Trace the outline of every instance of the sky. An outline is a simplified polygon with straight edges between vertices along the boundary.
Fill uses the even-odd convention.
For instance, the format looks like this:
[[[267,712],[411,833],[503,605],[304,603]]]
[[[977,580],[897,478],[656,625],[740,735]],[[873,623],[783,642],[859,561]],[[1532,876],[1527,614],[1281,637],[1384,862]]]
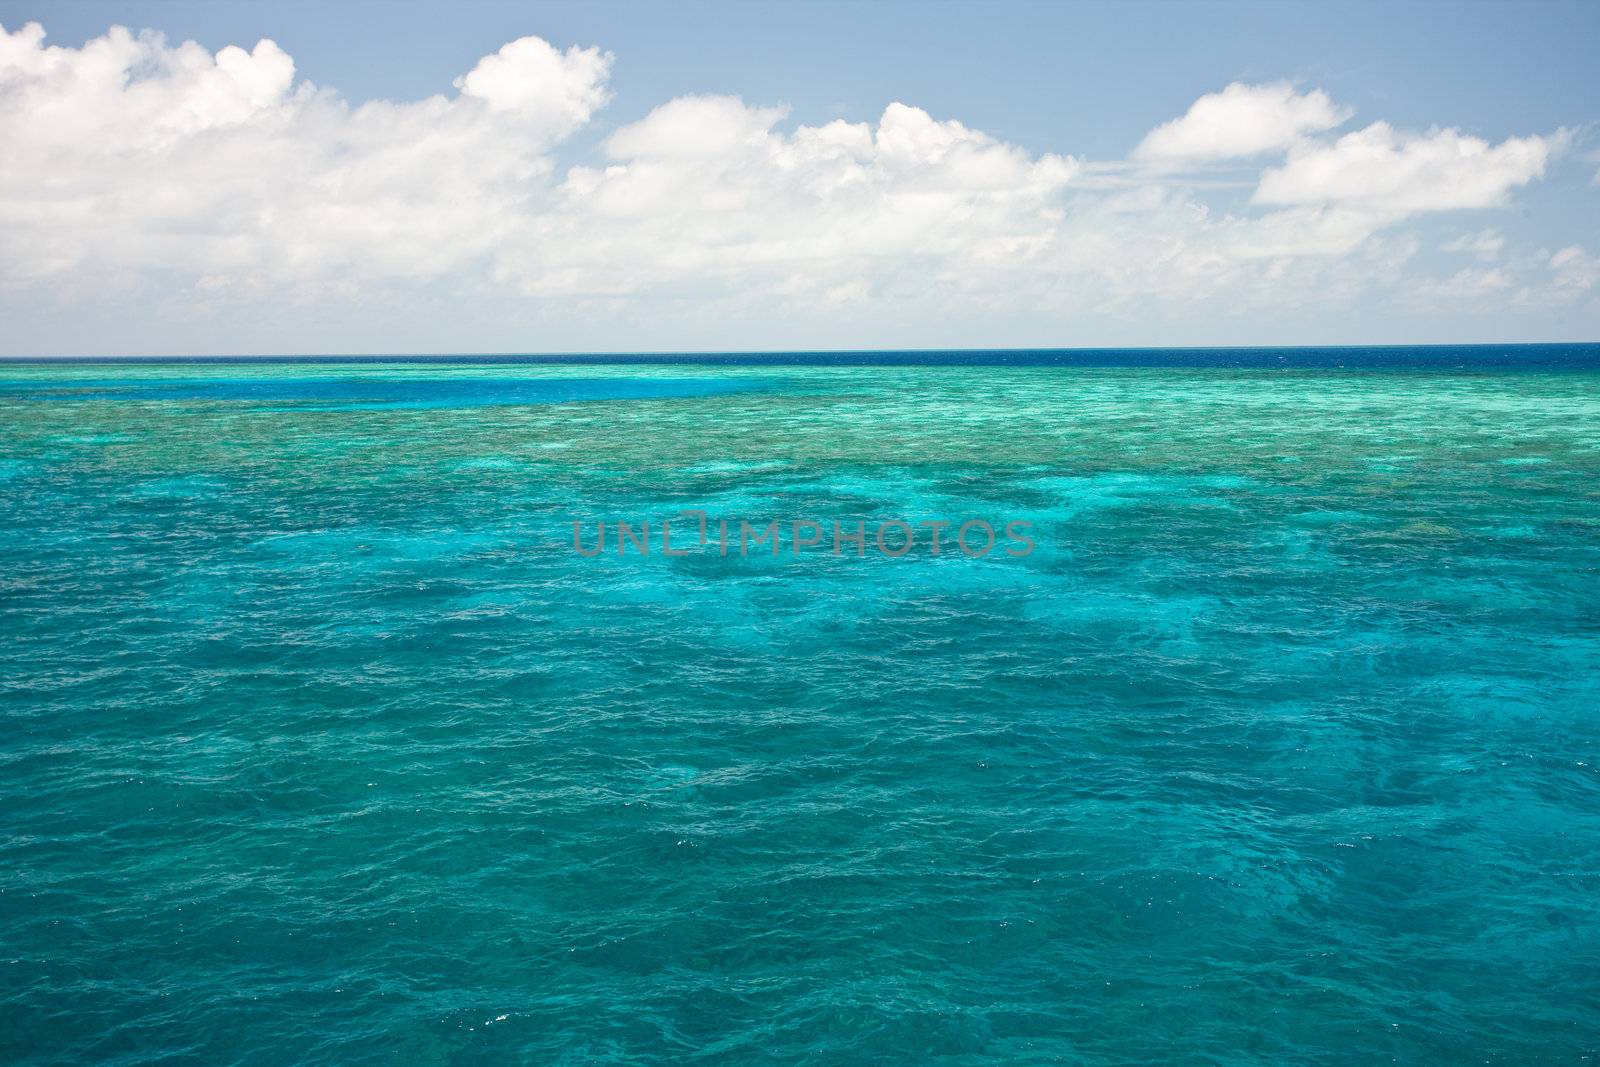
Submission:
[[[1600,338],[1600,3],[1571,3],[732,4],[64,2],[0,2],[0,355],[567,352],[1558,341]]]

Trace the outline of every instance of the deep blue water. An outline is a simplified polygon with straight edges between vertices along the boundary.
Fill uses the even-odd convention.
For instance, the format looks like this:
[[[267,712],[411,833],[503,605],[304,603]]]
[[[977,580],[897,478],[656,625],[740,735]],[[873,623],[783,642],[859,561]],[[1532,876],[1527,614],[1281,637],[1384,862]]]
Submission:
[[[178,356],[120,357],[117,362],[139,364],[248,364],[265,362],[295,364],[428,363],[452,365],[566,364],[611,365],[650,364],[777,366],[1015,366],[1229,368],[1386,368],[1588,370],[1600,369],[1600,342],[1580,343],[1370,346],[1083,348],[728,352],[682,353],[459,354],[192,357]],[[106,359],[53,361],[105,365]]]
[[[705,357],[719,368],[472,360],[7,364],[0,385],[0,1063],[578,1063],[1573,1064],[1600,1057],[1600,378],[1595,346],[1511,349],[1210,353],[1204,366],[1063,365],[1090,355],[994,353],[913,355],[920,367]],[[778,552],[721,553],[683,510],[779,533]],[[1029,553],[952,548],[960,524],[1027,522]],[[905,555],[835,544],[833,532],[897,522],[917,527]],[[651,527],[649,555],[619,550],[619,522]],[[1199,360],[1181,351],[1104,359]],[[801,521],[828,532],[797,550]],[[662,552],[663,519],[684,555]]]

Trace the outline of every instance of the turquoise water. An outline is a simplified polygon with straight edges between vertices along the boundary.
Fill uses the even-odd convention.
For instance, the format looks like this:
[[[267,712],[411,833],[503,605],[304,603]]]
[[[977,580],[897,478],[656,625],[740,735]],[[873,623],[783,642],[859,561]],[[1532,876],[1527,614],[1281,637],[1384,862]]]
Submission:
[[[1600,1057],[1600,372],[1033,366],[803,366],[771,361],[756,366],[381,364],[0,366],[0,1060],[12,1063],[555,1062],[1577,1063]],[[571,525],[668,519],[683,508],[736,522],[1028,521],[1035,548],[1025,555],[812,549],[723,555],[691,536],[686,556],[573,552]]]

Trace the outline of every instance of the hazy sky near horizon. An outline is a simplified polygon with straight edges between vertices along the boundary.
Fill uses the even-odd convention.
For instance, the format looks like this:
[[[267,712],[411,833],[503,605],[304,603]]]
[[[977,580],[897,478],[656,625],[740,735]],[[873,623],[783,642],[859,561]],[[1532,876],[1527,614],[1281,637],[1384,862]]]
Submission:
[[[0,2],[0,355],[320,353],[1472,342],[1600,339],[1600,4],[681,4]]]

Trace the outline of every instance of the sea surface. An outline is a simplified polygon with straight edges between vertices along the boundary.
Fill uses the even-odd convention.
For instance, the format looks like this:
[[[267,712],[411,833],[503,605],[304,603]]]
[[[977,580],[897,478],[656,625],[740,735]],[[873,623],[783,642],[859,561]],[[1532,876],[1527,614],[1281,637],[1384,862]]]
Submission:
[[[715,356],[577,362],[475,359],[0,363],[0,1061],[9,1064],[555,1063],[1577,1064],[1600,1060],[1600,345],[1517,348]],[[648,554],[615,530],[650,523]]]

